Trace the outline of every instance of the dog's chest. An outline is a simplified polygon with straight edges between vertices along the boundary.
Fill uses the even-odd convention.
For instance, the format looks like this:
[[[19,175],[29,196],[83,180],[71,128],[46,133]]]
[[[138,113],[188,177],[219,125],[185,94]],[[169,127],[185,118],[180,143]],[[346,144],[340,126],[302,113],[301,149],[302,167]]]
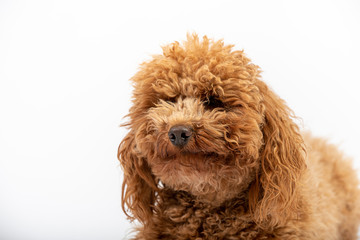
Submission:
[[[240,205],[227,208],[223,208],[221,207],[213,209],[207,207],[200,204],[189,205],[188,203],[183,205],[174,205],[161,208],[154,216],[154,223],[151,228],[150,227],[145,235],[150,237],[145,239],[174,239],[185,240],[194,239],[198,240],[203,239],[215,240],[226,239],[232,240],[241,239],[269,239],[269,236],[262,231],[251,219],[246,209]]]

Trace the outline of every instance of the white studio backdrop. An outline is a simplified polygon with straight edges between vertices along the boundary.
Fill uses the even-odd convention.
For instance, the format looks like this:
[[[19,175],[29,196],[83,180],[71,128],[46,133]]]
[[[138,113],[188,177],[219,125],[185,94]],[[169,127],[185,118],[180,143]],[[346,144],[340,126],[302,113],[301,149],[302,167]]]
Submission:
[[[360,1],[320,1],[108,1],[54,0],[42,1],[0,0],[0,240],[104,240],[129,239],[131,227],[121,209],[120,199],[122,176],[121,169],[116,157],[118,144],[126,133],[126,129],[118,128],[129,109],[132,88],[129,81],[140,63],[161,52],[161,45],[186,39],[186,33],[196,32],[201,36],[205,34],[214,39],[224,39],[225,43],[235,44],[235,49],[243,49],[252,60],[263,69],[263,78],[289,105],[303,121],[304,128],[312,131],[315,135],[327,137],[355,160],[355,166],[360,167],[359,137],[360,133],[360,97],[359,93],[360,69]]]

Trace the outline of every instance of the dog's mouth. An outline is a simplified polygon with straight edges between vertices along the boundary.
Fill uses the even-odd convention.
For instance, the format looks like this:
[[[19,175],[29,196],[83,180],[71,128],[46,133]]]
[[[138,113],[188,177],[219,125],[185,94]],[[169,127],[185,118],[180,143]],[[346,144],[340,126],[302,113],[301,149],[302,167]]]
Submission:
[[[196,152],[191,151],[183,150],[185,151],[181,151],[178,153],[171,155],[168,156],[169,159],[184,158],[192,158],[197,159],[201,158],[206,159],[217,159],[221,157],[225,157],[217,153],[213,152],[209,152],[195,151]]]
[[[191,151],[187,150],[183,150],[178,152],[171,155],[168,155],[162,159],[167,162],[171,162],[175,161],[184,166],[188,166],[192,165],[192,166],[200,164],[212,164],[216,163],[226,165],[230,165],[234,157],[234,156],[227,154],[227,155],[219,153],[213,152],[204,152],[200,150],[198,151]]]

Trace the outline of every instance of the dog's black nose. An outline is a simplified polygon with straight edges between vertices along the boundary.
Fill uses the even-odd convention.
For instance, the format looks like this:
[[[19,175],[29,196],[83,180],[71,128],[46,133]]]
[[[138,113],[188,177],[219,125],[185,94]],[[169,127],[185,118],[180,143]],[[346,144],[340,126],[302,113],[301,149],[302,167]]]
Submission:
[[[192,130],[190,127],[181,125],[177,125],[179,126],[174,126],[169,130],[168,134],[169,138],[173,145],[178,146],[176,147],[181,147],[185,146],[188,142],[192,135]]]

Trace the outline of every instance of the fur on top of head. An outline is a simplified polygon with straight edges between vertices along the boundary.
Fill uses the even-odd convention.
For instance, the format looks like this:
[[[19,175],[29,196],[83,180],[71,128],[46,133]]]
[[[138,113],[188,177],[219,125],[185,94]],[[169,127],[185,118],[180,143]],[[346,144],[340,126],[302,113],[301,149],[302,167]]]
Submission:
[[[285,218],[278,216],[279,212],[283,215],[290,214],[297,206],[296,198],[297,180],[305,168],[303,141],[298,129],[292,118],[292,113],[282,100],[270,90],[260,78],[259,67],[251,63],[250,59],[246,57],[243,51],[233,51],[233,45],[226,45],[221,41],[214,41],[204,37],[200,40],[197,35],[189,35],[183,44],[176,42],[163,47],[163,54],[154,56],[152,60],[142,64],[139,70],[132,79],[134,84],[133,105],[130,109],[128,126],[130,131],[120,144],[118,154],[124,173],[122,201],[124,211],[128,214],[126,208],[132,213],[128,216],[132,219],[137,219],[145,224],[149,223],[164,189],[171,189],[175,191],[186,191],[199,201],[219,207],[225,201],[240,195],[247,195],[249,211],[254,215],[254,220],[260,223],[267,219],[266,223],[275,224]]]

